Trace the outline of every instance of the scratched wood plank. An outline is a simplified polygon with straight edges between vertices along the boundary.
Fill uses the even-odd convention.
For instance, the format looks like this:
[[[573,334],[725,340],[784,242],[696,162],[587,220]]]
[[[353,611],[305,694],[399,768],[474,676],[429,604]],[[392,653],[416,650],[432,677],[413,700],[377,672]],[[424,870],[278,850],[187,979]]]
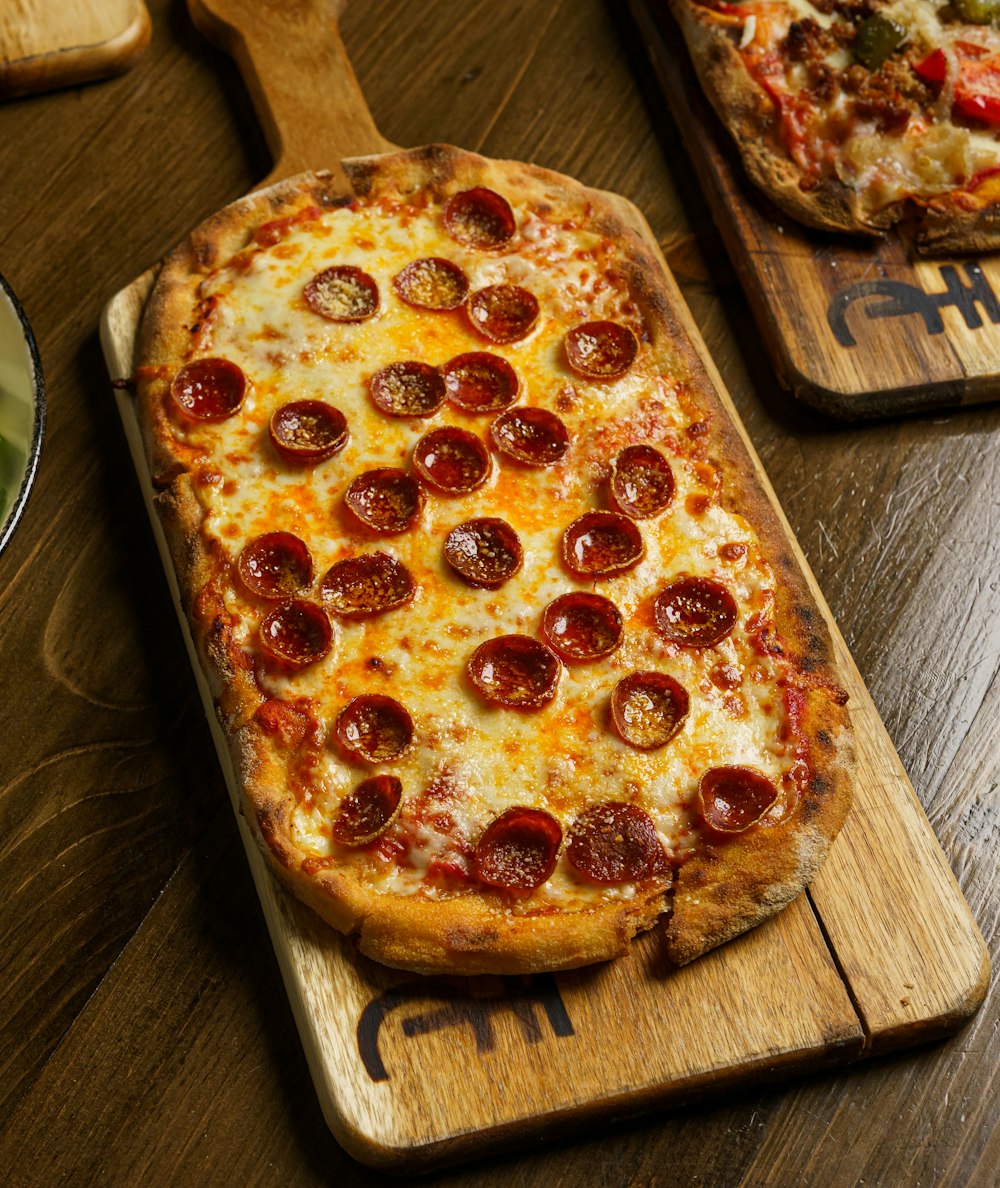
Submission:
[[[683,36],[664,4],[630,0],[631,8],[718,227],[745,290],[780,381],[801,400],[825,412],[842,418],[867,418],[996,400],[1000,391],[1000,257],[986,255],[980,258],[927,260],[912,256],[897,237],[874,242],[810,230],[776,210],[748,181],[730,139],[700,89],[686,53]]]

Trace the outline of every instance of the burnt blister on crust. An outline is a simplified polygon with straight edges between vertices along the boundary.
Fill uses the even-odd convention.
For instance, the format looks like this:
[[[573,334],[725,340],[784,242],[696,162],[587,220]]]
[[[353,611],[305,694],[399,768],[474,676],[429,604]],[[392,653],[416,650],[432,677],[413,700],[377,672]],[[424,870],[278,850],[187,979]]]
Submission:
[[[804,822],[810,822],[821,812],[825,801],[833,789],[833,782],[826,777],[822,772],[815,772],[809,781],[807,793],[802,797],[798,810]]]

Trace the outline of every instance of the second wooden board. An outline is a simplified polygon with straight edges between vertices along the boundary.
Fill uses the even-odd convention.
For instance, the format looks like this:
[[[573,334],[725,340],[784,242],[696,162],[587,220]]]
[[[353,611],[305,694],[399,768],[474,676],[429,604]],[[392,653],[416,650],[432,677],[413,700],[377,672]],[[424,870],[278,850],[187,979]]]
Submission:
[[[665,5],[630,0],[632,10],[722,237],[733,260],[781,382],[802,401],[841,418],[869,418],[990,401],[1000,398],[1000,258],[994,255],[950,260],[912,258],[898,238],[870,241],[810,230],[776,210],[747,180],[735,148],[697,83],[680,31]]]

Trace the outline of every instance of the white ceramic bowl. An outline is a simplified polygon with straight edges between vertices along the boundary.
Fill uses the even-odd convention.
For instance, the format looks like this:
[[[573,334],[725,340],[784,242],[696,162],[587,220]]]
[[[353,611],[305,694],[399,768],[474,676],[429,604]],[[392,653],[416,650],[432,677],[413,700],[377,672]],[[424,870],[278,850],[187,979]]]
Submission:
[[[45,395],[43,375],[37,347],[25,314],[6,281],[0,275],[0,553],[5,548],[17,525],[28,499],[38,465],[45,425]]]

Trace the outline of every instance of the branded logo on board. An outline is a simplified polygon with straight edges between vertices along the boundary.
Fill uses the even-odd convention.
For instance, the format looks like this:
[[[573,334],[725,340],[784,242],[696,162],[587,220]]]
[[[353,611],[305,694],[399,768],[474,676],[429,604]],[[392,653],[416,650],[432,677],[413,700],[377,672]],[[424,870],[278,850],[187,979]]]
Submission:
[[[847,323],[847,313],[853,303],[876,297],[883,300],[867,302],[862,308],[867,319],[890,318],[916,314],[922,317],[927,334],[941,334],[945,330],[940,310],[951,305],[958,310],[969,329],[978,329],[984,324],[980,308],[993,324],[1000,324],[1000,304],[978,262],[970,261],[962,266],[968,283],[961,278],[958,268],[952,265],[940,265],[938,269],[945,286],[944,292],[929,293],[915,285],[891,279],[880,279],[856,283],[834,294],[827,311],[828,322],[838,343],[846,347],[857,346],[857,341]]]
[[[379,1049],[380,1030],[397,1010],[418,1003],[423,1004],[422,1011],[404,1014],[400,1025],[402,1036],[409,1038],[455,1027],[470,1027],[480,1056],[496,1048],[495,1017],[504,1011],[512,1014],[526,1043],[537,1044],[545,1037],[545,1022],[555,1038],[574,1035],[574,1030],[553,975],[547,974],[516,979],[490,980],[500,989],[484,994],[439,986],[429,989],[426,981],[407,983],[391,988],[369,1002],[358,1020],[357,1043],[362,1062],[371,1080],[377,1082],[388,1080],[389,1075]]]

